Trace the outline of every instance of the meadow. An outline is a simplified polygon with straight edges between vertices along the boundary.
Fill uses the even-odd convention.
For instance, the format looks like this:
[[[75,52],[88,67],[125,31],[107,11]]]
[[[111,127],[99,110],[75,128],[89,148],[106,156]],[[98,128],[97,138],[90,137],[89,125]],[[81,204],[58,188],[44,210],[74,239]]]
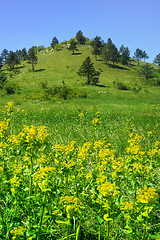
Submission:
[[[0,206],[0,239],[26,239],[30,240],[51,239],[72,239],[79,240],[83,239],[112,240],[124,239],[129,240],[149,240],[160,239],[160,212],[159,208],[160,200],[160,177],[159,173],[160,167],[160,104],[159,87],[145,81],[137,74],[137,63],[133,61],[125,70],[120,64],[118,68],[110,68],[101,61],[96,61],[91,54],[88,46],[84,46],[79,49],[80,54],[73,56],[66,49],[52,54],[48,52],[39,52],[39,61],[36,67],[37,71],[33,73],[29,71],[30,66],[24,61],[19,68],[21,72],[9,78],[8,83],[19,86],[14,94],[6,94],[2,91],[0,117],[0,155],[1,159],[0,166],[1,191]],[[99,86],[87,86],[83,84],[83,79],[77,76],[77,72],[83,59],[90,54],[96,68],[102,70]],[[65,100],[63,95],[53,94],[49,89],[56,87],[64,87],[64,84],[71,91]],[[121,82],[130,88],[127,90],[121,90],[117,88],[117,82]],[[42,88],[42,83],[47,83],[47,88]],[[76,94],[72,92],[76,89]]]

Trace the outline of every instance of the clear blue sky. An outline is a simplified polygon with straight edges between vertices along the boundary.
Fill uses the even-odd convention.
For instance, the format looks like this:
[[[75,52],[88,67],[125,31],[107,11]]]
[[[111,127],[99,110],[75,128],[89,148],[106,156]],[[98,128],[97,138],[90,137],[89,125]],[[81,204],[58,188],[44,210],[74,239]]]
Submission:
[[[110,37],[119,50],[119,48],[122,44],[130,49],[132,57],[136,48],[139,48],[146,51],[149,56],[149,62],[153,62],[156,55],[160,53],[160,0],[77,0],[59,0],[1,0],[0,7],[1,16],[0,31],[0,55],[4,48],[14,51],[18,49],[27,48],[27,50],[34,45],[38,46],[43,45],[46,47],[50,46],[53,37],[56,36],[59,42],[75,37],[76,34],[80,29],[86,37],[92,39],[96,36],[100,36],[106,42]]]

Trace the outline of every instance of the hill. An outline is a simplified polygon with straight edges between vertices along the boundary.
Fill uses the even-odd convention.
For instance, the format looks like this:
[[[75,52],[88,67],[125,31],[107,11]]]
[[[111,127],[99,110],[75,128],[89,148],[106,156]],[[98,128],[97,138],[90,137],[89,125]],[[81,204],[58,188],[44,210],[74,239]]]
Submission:
[[[119,90],[130,90],[127,93],[128,97],[134,94],[139,92],[143,93],[149,90],[153,89],[156,95],[157,90],[160,91],[156,87],[146,84],[143,78],[141,78],[138,72],[139,68],[137,65],[137,61],[132,58],[128,66],[118,64],[113,68],[105,64],[100,57],[97,62],[94,56],[91,52],[91,47],[88,45],[78,45],[78,51],[73,55],[68,49],[64,48],[63,50],[54,52],[49,48],[45,49],[38,54],[38,63],[35,67],[35,72],[31,72],[31,65],[28,64],[27,61],[22,61],[21,64],[16,67],[16,74],[12,73],[8,71],[8,84],[12,86],[15,84],[18,88],[15,94],[10,96],[8,94],[7,99],[13,98],[21,100],[28,99],[34,99],[45,100],[44,93],[44,87],[51,88],[62,86],[64,82],[68,88],[76,89],[81,92],[85,92],[85,96],[91,93],[97,94],[102,93],[106,93],[106,98],[108,94],[116,95],[120,94]],[[96,70],[99,70],[101,73],[99,81],[99,86],[86,86],[84,83],[85,78],[79,77],[77,73],[82,63],[87,56],[90,56]],[[3,103],[3,98],[6,99],[6,96],[4,96],[0,99]],[[145,65],[141,61],[140,66]],[[50,99],[54,100],[55,98],[50,96]],[[6,71],[5,66],[3,70]]]

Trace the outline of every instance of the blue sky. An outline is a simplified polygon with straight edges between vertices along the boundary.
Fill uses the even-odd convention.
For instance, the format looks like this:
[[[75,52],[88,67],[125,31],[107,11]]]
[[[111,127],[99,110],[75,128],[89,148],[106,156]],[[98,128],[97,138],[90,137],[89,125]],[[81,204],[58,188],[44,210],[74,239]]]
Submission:
[[[149,56],[148,62],[153,62],[155,56],[160,53],[160,33],[159,29],[160,23],[160,0],[82,0],[78,1],[74,0],[24,0],[1,0],[0,6],[1,12],[0,37],[0,54],[5,47],[8,51],[15,51],[18,49],[27,48],[27,50],[34,45],[38,46],[43,45],[46,47],[50,46],[53,37],[56,36],[59,42],[75,37],[76,34],[80,29],[86,37],[92,39],[96,36],[100,36],[106,43],[110,37],[119,50],[119,48],[122,44],[130,49],[132,57],[136,48],[139,48],[146,51]]]

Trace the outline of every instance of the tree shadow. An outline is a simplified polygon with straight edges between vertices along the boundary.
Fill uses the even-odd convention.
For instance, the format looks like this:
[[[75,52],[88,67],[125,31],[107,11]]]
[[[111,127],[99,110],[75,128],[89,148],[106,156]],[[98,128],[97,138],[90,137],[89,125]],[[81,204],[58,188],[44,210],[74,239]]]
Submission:
[[[118,65],[114,65],[109,63],[108,66],[111,68],[123,70],[129,70],[130,72],[130,69],[126,67],[123,67]]]
[[[37,69],[39,70],[35,70],[35,72],[41,72],[46,70],[44,69]]]
[[[22,66],[17,66],[13,69],[21,69],[25,67],[24,65]]]
[[[99,84],[95,84],[94,86],[103,87],[105,88],[107,86]]]
[[[74,55],[81,55],[83,53],[73,53],[75,54],[71,54]]]

